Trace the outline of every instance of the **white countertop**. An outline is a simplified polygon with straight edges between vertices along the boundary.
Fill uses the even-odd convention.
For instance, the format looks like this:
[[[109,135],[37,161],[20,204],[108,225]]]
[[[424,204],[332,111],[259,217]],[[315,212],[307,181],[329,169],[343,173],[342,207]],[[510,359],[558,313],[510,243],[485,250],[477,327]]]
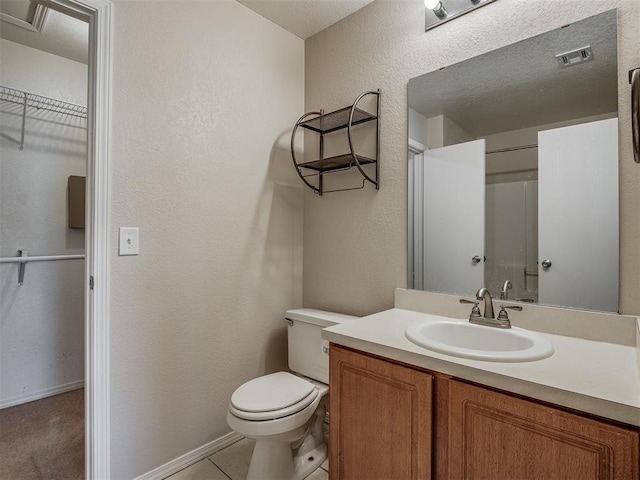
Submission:
[[[507,363],[473,360],[438,353],[416,346],[405,337],[405,330],[410,324],[437,320],[443,317],[395,308],[328,328],[323,330],[323,337],[331,342],[412,365],[482,384],[630,424],[640,426],[640,377],[637,347],[538,332],[553,344],[556,353],[546,359],[528,362]]]

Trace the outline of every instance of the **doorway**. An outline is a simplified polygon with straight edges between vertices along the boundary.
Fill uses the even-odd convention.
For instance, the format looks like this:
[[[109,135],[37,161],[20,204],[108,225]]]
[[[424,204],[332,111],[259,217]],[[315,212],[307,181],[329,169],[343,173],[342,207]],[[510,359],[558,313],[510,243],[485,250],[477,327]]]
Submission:
[[[84,22],[88,29],[89,46],[85,80],[86,116],[84,121],[86,148],[86,188],[75,186],[75,191],[84,191],[86,199],[84,242],[78,240],[83,236],[77,232],[70,233],[71,205],[79,202],[71,200],[72,182],[70,178],[64,189],[65,203],[64,250],[79,249],[80,242],[86,249],[85,269],[80,268],[79,280],[84,301],[84,333],[72,335],[73,344],[83,343],[84,371],[85,390],[84,401],[86,420],[80,430],[85,430],[85,453],[78,456],[84,459],[84,478],[109,478],[109,373],[108,246],[110,91],[112,13],[113,6],[110,0],[42,0],[34,7],[41,12],[46,7]],[[48,275],[38,275],[37,262],[22,261],[8,265],[14,270],[16,284],[21,281],[20,289],[29,281],[37,281]],[[37,150],[38,141],[52,135],[52,131],[39,132],[31,138],[27,135],[32,125],[18,134],[18,144],[13,147]],[[76,105],[67,98],[57,98],[65,92],[52,92],[59,95],[45,95],[41,92],[32,91],[28,93],[41,93],[38,99],[42,101],[60,100]],[[27,252],[28,248],[18,248],[13,256],[38,260],[33,254],[47,252]],[[41,265],[57,263],[70,265],[82,261],[79,257],[53,261],[43,260]],[[57,300],[64,310],[71,308],[77,319],[77,302],[72,309],[72,302],[63,297]],[[28,195],[18,196],[21,201],[29,201],[37,197],[33,190]],[[82,379],[72,379],[67,386],[76,390]],[[68,337],[62,328],[58,338],[68,342]],[[71,128],[66,123],[58,120],[58,128]],[[63,111],[49,112],[60,120]],[[35,169],[37,173],[46,177],[46,169]],[[58,472],[57,478],[71,478],[62,472]],[[73,177],[82,177],[81,172],[71,172]],[[6,139],[10,143],[15,136],[10,133]],[[25,116],[25,123],[36,121]],[[64,251],[70,256],[83,254]],[[77,377],[77,352],[74,356]],[[62,373],[62,379],[68,378],[70,374]],[[9,297],[3,292],[3,303]],[[38,193],[51,194],[51,190]],[[69,352],[59,354],[64,358]],[[76,123],[75,128],[83,128]],[[53,255],[37,255],[43,257]]]

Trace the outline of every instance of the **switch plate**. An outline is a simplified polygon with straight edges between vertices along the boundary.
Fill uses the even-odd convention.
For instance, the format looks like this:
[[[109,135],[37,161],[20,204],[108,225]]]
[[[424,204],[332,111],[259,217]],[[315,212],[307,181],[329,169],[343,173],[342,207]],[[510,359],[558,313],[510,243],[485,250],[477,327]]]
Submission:
[[[138,255],[139,253],[139,227],[119,227],[119,256]]]

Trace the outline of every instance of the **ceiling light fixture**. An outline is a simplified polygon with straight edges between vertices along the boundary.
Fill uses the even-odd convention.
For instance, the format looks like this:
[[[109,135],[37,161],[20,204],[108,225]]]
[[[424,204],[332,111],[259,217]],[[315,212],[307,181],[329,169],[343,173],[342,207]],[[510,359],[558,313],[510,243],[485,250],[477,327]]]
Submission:
[[[424,0],[425,6],[425,32],[451,20],[495,1],[496,0]],[[446,2],[446,9],[444,4]]]

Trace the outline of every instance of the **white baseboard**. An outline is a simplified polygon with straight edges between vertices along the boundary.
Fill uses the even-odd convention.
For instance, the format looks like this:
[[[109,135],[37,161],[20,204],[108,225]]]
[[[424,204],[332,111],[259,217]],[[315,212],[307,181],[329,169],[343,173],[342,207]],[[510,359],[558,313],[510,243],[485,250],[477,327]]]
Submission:
[[[161,480],[211,455],[244,438],[244,437],[234,431],[230,433],[210,442],[187,453],[136,478],[135,480]]]
[[[3,409],[38,400],[55,395],[82,388],[84,387],[84,380],[79,380],[73,382],[48,388],[34,392],[29,393],[13,397],[0,401],[0,410]]]

